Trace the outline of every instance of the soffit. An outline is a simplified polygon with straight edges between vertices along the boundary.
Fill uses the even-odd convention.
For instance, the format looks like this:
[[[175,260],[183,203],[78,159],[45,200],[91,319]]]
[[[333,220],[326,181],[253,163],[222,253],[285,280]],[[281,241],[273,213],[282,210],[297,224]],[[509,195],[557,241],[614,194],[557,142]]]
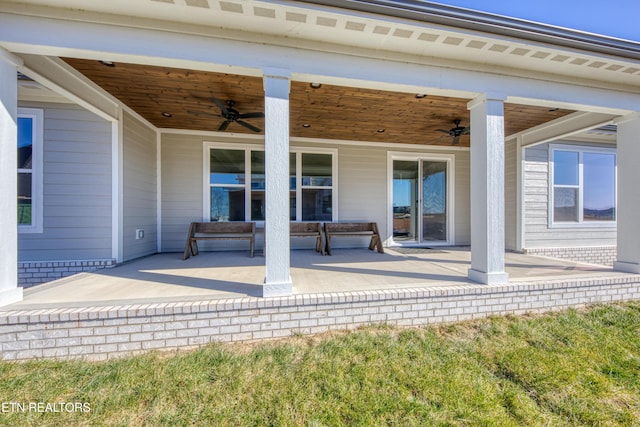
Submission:
[[[607,55],[556,46],[549,44],[523,41],[509,37],[447,27],[441,25],[292,1],[212,0],[111,0],[107,2],[91,2],[84,0],[33,0],[11,3],[15,12],[24,4],[50,6],[37,12],[41,14],[53,13],[51,6],[65,9],[64,18],[101,22],[107,21],[120,25],[152,27],[174,31],[198,31],[195,26],[210,28],[218,36],[296,46],[303,42],[309,43],[311,47],[330,50],[340,46],[353,50],[361,50],[364,55],[376,53],[381,56],[407,55],[418,63],[428,61],[452,61],[452,66],[488,70],[520,72],[530,76],[538,73],[542,76],[560,75],[570,77],[574,81],[585,79],[592,83],[599,81],[605,86],[613,83],[640,88],[640,62]],[[137,22],[138,18],[158,20],[157,22]]]
[[[462,126],[469,126],[468,99],[428,95],[423,98],[416,98],[415,94],[331,85],[323,85],[318,89],[313,89],[308,82],[293,81],[291,85],[290,104],[290,135],[294,137],[451,146],[452,138],[439,130],[453,128],[453,120],[460,119]],[[264,111],[263,79],[255,77],[125,63],[118,63],[113,67],[107,67],[96,61],[66,58],[65,61],[158,128],[206,131],[216,131],[224,118],[189,113],[195,111],[217,115],[220,111],[209,98],[213,96],[224,101],[231,99],[236,102],[235,108],[242,113]],[[510,135],[566,115],[573,111],[512,104],[505,104],[505,134]],[[253,132],[233,122],[227,132],[252,134]],[[265,120],[253,118],[245,121],[263,130]],[[462,136],[459,146],[469,146],[469,136]],[[162,112],[170,113],[172,117],[163,117]]]

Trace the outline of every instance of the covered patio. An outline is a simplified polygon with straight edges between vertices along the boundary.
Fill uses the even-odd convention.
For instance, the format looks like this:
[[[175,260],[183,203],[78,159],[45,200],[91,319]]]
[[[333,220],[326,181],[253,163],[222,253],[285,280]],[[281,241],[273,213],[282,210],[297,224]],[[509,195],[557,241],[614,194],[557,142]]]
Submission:
[[[260,252],[252,259],[243,251],[205,252],[184,261],[179,253],[156,254],[111,268],[79,274],[25,290],[24,301],[3,308],[5,310],[57,309],[64,308],[122,306],[133,304],[166,303],[218,300],[260,296],[264,275],[265,258]],[[359,249],[336,249],[333,256],[322,256],[310,250],[291,251],[291,271],[295,295],[334,294],[419,288],[447,289],[487,287],[470,280],[466,275],[472,258],[468,247],[442,247],[438,248],[403,248],[387,249],[385,254]],[[553,281],[626,276],[607,267],[515,253],[505,253],[506,268],[511,284],[524,287],[529,284]]]

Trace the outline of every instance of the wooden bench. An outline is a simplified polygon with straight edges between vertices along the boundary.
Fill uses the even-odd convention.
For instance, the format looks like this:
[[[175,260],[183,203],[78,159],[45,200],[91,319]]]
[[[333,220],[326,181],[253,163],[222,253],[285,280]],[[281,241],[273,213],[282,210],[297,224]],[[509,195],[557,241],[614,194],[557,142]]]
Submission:
[[[255,222],[192,222],[190,225],[183,259],[187,259],[191,256],[195,256],[199,253],[197,244],[197,240],[250,240],[250,256],[254,257],[255,237]]]
[[[331,238],[338,236],[366,236],[371,235],[371,240],[368,249],[372,251],[375,247],[379,253],[384,253],[384,251],[376,222],[360,223],[335,223],[325,222],[324,226],[326,245],[326,253],[331,256]]]
[[[322,229],[320,223],[304,222],[290,222],[290,237],[316,237],[316,251],[323,255],[324,255],[324,248],[322,238]]]

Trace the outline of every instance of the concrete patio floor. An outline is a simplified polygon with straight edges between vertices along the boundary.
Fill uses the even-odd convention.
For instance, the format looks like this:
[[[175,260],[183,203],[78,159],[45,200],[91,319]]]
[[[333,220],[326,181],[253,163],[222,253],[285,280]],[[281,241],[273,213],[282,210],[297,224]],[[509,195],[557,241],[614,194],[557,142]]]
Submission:
[[[183,261],[181,253],[167,253],[150,256],[112,268],[89,273],[82,273],[24,290],[24,301],[3,307],[0,311],[58,308],[113,306],[128,304],[196,301],[258,296],[264,277],[264,257],[259,253],[251,259],[245,251],[234,252],[203,252],[198,256]],[[388,248],[384,255],[362,249],[336,249],[332,256],[321,256],[311,250],[296,250],[291,252],[291,272],[295,294],[309,294],[373,290],[438,287],[483,286],[467,279],[467,271],[470,266],[470,248],[447,248],[438,249],[413,249],[395,250]],[[514,253],[506,253],[506,268],[512,285],[562,279],[613,277],[623,274],[606,267]]]

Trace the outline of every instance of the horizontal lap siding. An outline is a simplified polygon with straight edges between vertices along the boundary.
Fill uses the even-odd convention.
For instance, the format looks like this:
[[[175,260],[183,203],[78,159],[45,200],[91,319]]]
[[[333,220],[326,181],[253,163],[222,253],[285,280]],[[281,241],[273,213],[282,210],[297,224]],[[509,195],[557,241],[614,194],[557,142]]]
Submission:
[[[460,245],[470,245],[470,151],[461,151],[455,153],[455,217],[455,244]]]
[[[161,180],[162,194],[162,251],[167,252],[183,251],[184,249],[189,224],[193,221],[202,221],[203,203],[203,158],[203,136],[164,134],[161,141],[161,168],[162,176]]]
[[[123,171],[123,187],[124,191],[123,204],[123,260],[128,260],[137,258],[157,252],[157,186],[156,175],[157,165],[156,132],[145,124],[125,112],[124,116]],[[137,229],[142,229],[145,236],[141,239],[135,238]]]
[[[616,228],[580,227],[550,228],[548,215],[549,203],[549,165],[548,160],[549,144],[542,144],[525,150],[525,248],[574,247],[616,245]]]
[[[44,127],[43,233],[19,234],[19,261],[110,259],[111,255],[111,124],[87,111],[69,104],[38,104],[30,103],[21,106],[44,109]]]
[[[515,140],[506,142],[505,149],[505,247],[508,251],[517,249],[517,159],[517,145]]]
[[[387,156],[389,151],[419,152],[428,156],[422,145],[414,148],[374,147],[355,145],[291,142],[291,148],[332,148],[338,150],[338,220],[343,221],[377,221],[383,241],[390,237],[391,230],[387,230],[388,205],[388,185]],[[166,252],[183,251],[189,223],[193,221],[202,221],[203,199],[202,153],[204,140],[211,141],[213,139],[195,135],[163,134],[162,139],[162,250]],[[470,240],[469,191],[469,151],[455,151],[455,180],[455,240],[457,244],[468,244]],[[210,243],[212,248],[247,249],[245,242],[221,241]],[[342,238],[335,241],[335,247],[361,246],[364,239],[354,238]],[[311,248],[315,245],[313,239],[292,239],[292,248]],[[256,248],[262,248],[263,238],[262,229],[257,229]],[[261,141],[242,141],[250,144],[261,145]],[[217,138],[218,141],[228,143],[231,139]]]

